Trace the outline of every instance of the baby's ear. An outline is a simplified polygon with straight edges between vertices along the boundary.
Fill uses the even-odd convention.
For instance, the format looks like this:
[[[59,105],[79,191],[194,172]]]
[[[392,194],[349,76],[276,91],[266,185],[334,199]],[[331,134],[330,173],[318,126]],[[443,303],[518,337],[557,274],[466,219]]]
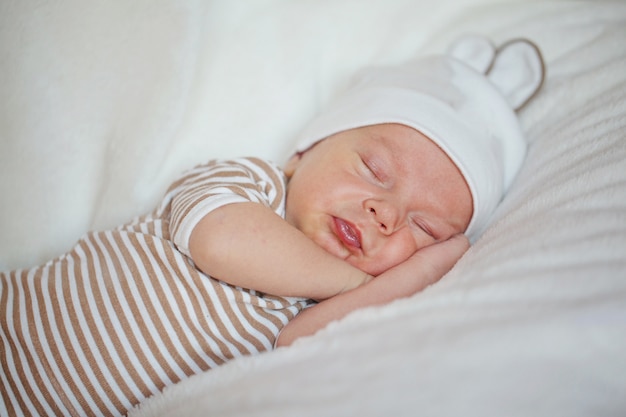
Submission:
[[[545,65],[539,48],[529,40],[523,39],[515,39],[504,44],[497,49],[495,59],[487,75],[488,79],[500,90],[514,110],[519,110],[536,94],[543,84],[545,76]]]
[[[291,178],[291,177],[294,173],[302,157],[303,153],[301,152],[297,152],[289,159],[285,165],[284,170],[283,170],[287,178]]]

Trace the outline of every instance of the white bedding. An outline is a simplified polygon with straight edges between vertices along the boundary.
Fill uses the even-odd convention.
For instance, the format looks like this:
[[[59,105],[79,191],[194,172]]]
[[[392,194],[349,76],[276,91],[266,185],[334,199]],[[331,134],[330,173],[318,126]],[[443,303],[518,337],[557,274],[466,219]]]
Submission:
[[[379,308],[364,309],[291,347],[240,360],[182,382],[147,402],[132,414],[136,417],[221,415],[324,416],[364,415],[491,416],[626,416],[626,124],[626,1],[350,0],[266,0],[254,2],[179,0],[110,1],[97,4],[77,1],[37,2],[30,0],[0,4],[0,196],[0,270],[34,265],[64,252],[86,229],[112,227],[152,208],[173,176],[195,163],[212,157],[257,155],[285,161],[294,134],[362,65],[401,62],[419,53],[440,52],[460,33],[477,32],[491,36],[497,44],[518,35],[533,39],[543,51],[549,69],[543,91],[519,114],[531,145],[526,163],[488,230],[443,280],[414,297]]]

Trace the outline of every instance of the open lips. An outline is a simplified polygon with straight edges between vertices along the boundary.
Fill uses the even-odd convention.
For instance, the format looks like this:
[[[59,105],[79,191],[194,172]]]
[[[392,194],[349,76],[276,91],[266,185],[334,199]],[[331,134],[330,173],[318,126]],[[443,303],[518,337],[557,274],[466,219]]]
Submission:
[[[360,249],[361,247],[361,238],[359,230],[355,226],[348,222],[342,219],[338,218],[334,218],[334,221],[337,235],[342,242],[346,245],[352,247]]]

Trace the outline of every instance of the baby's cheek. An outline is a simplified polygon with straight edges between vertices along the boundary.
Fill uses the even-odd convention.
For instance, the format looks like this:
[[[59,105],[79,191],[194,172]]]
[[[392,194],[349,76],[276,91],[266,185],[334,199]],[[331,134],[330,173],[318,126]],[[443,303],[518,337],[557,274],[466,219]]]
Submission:
[[[410,258],[411,256],[416,250],[406,246],[391,247],[370,260],[371,266],[365,271],[370,274],[376,276],[400,264]]]
[[[387,269],[400,264],[410,258],[419,248],[415,238],[410,234],[401,236],[390,244],[387,249],[387,253],[386,257],[389,263]]]

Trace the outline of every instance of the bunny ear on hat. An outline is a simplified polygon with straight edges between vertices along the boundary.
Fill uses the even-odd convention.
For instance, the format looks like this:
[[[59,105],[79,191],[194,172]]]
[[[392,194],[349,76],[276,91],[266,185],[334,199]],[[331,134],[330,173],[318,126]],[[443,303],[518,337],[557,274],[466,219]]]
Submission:
[[[486,74],[491,67],[494,61],[496,53],[496,49],[489,39],[476,35],[467,35],[458,39],[450,45],[447,51],[447,55],[455,58],[482,74]]]
[[[457,40],[449,48],[446,54],[461,61],[487,77],[506,99],[513,110],[520,110],[540,89],[545,79],[545,65],[539,49],[532,41],[523,38],[510,40],[496,49],[488,39],[477,35],[467,35]]]
[[[545,66],[539,48],[529,40],[523,39],[516,39],[506,43],[498,49],[493,65],[487,74],[488,79],[502,92],[513,109],[518,110],[534,97],[543,84],[545,76]]]
[[[300,133],[295,151],[304,152],[323,139],[345,130],[385,123],[398,123],[414,128],[436,143],[459,169],[467,183],[473,199],[473,215],[465,234],[474,241],[486,227],[492,214],[520,168],[526,152],[526,142],[515,113],[516,109],[536,93],[543,79],[543,66],[538,49],[526,46],[525,41],[513,41],[496,50],[486,38],[468,36],[453,44],[448,54],[423,57],[399,66],[370,68],[360,73],[350,88],[340,95]]]

